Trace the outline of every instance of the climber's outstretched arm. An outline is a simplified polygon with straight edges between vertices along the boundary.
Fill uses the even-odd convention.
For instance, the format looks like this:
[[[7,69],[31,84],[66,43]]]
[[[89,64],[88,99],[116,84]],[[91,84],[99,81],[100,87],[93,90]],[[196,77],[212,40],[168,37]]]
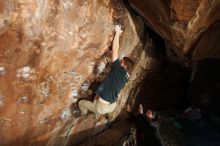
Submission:
[[[119,55],[119,39],[122,32],[121,27],[120,25],[116,25],[115,28],[115,34],[112,47],[112,60],[113,62],[118,59]]]

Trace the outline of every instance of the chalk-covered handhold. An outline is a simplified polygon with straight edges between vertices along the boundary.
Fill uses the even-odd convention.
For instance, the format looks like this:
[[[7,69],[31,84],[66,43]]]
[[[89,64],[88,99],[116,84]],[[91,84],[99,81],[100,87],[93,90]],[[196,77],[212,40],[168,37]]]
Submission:
[[[25,67],[17,69],[16,74],[17,77],[21,77],[23,79],[27,81],[32,80],[36,80],[37,76],[36,75],[35,69],[28,66],[25,66]]]
[[[6,73],[6,72],[5,68],[0,66],[0,75],[5,75]]]
[[[71,114],[69,111],[65,110],[64,109],[60,117],[62,120],[65,120],[69,118]]]
[[[18,97],[17,104],[23,103],[27,103],[28,101],[28,97],[27,96],[23,96],[19,98]]]
[[[77,97],[78,95],[78,90],[75,88],[74,88],[71,90],[70,97]]]

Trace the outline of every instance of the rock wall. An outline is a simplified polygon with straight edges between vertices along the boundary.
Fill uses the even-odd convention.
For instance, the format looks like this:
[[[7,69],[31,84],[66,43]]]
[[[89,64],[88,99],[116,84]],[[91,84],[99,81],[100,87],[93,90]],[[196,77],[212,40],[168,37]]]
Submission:
[[[181,94],[182,98],[187,98],[191,101],[196,102],[197,106],[205,107],[205,111],[212,109],[220,115],[217,111],[217,103],[220,103],[216,97],[219,97],[218,91],[219,89],[219,80],[218,73],[220,53],[219,40],[220,42],[220,1],[216,0],[166,0],[168,1],[160,0],[153,1],[135,0],[128,0],[131,7],[140,15],[141,15],[146,25],[149,27],[165,40],[166,58],[169,62],[164,69],[173,72],[166,75],[166,70],[163,74],[164,78],[168,79],[171,74],[176,74],[178,79],[172,81],[177,82],[178,86],[169,87],[169,84],[173,82],[165,83],[166,87],[161,90],[160,89],[161,99],[156,102],[161,108],[162,103],[168,105],[164,100],[171,102],[163,93],[163,89],[168,95],[170,90],[173,95],[169,97],[176,99],[179,97],[175,95]],[[161,80],[159,85],[157,80],[154,87],[150,84],[146,83],[142,94],[147,95],[148,100],[150,96],[148,91],[152,92],[152,90],[146,90],[150,87],[157,91],[157,86],[161,89],[163,80]],[[178,73],[178,66],[183,69],[182,74]],[[154,101],[158,94],[153,94]],[[180,85],[181,87],[179,91],[175,89]],[[172,69],[167,66],[171,62]],[[159,75],[155,80],[160,79]],[[175,90],[178,94],[173,94]],[[150,101],[147,105],[152,104]],[[159,41],[155,41],[156,43],[160,43]],[[188,74],[191,74],[189,79]]]
[[[114,120],[119,114],[128,100],[134,102],[135,98],[143,79],[157,66],[157,59],[149,55],[154,47],[152,40],[145,33],[144,26],[140,18],[130,13],[127,9],[122,1],[112,0],[23,0],[8,0],[4,1],[0,1],[0,115],[0,145],[70,145],[78,143],[101,131],[106,128],[107,119],[103,116],[97,116],[92,114],[78,118],[72,117],[72,103],[76,102],[79,98],[86,98],[93,92],[89,89],[96,79],[102,79],[106,73],[105,71],[111,58],[111,46],[114,33],[114,25],[121,24],[124,31],[120,39],[120,58],[124,56],[129,56],[135,60],[135,68],[129,81],[119,95],[118,105],[112,115],[111,120]],[[219,22],[220,16],[219,10],[220,4],[218,0],[173,0],[165,1],[161,0],[155,1],[128,0],[129,4],[142,16],[144,22],[165,40],[166,51],[172,50],[178,61],[193,61],[205,58],[219,58],[219,46],[217,45],[219,40]],[[166,52],[168,58],[172,57]],[[215,88],[219,89],[219,83]],[[192,72],[192,80],[194,76]]]
[[[0,145],[16,146],[37,145],[68,145],[75,144],[97,133],[105,128],[106,118],[102,116],[96,116],[92,114],[87,117],[76,118],[72,117],[71,104],[79,98],[85,97],[92,92],[88,89],[95,79],[100,77],[105,69],[107,63],[106,60],[110,60],[111,53],[110,50],[114,33],[114,24],[121,24],[124,31],[120,40],[120,57],[127,55],[132,57],[135,62],[135,69],[132,74],[129,82],[120,94],[118,105],[112,116],[112,121],[117,117],[126,102],[128,98],[134,98],[138,90],[136,90],[139,85],[156,60],[147,56],[145,49],[152,47],[151,44],[144,48],[140,38],[143,32],[143,25],[137,17],[131,16],[122,2],[115,0],[89,0],[85,1],[77,0],[9,0],[0,2],[0,105]]]
[[[220,53],[220,48],[219,44],[220,38],[220,0],[160,0],[151,1],[139,0],[128,0],[131,7],[140,15],[141,15],[146,25],[158,34],[165,40],[166,58],[173,68],[173,69],[168,66],[164,67],[165,72],[161,73],[163,77],[171,81],[165,82],[165,89],[163,86],[163,80],[160,80],[160,76],[158,76],[152,80],[156,80],[155,86],[148,82],[144,83],[143,91],[141,95],[146,95],[147,101],[143,99],[151,108],[155,100],[159,108],[163,107],[163,104],[167,106],[173,105],[172,101],[176,100],[175,103],[180,102],[177,95],[181,93],[182,99],[186,99],[200,108],[205,118],[209,119],[213,126],[214,125],[219,126],[219,119],[220,115],[219,108],[219,92],[220,86],[219,71],[220,61],[219,63]],[[159,93],[162,94],[160,99],[154,91],[158,92],[157,87],[159,87]],[[175,74],[172,78],[176,76],[176,81],[168,77],[174,73]],[[166,75],[166,70],[173,72]],[[178,85],[173,87],[168,85],[175,85],[175,81]],[[167,100],[170,104],[162,101]],[[171,94],[170,98],[165,96]],[[178,73],[181,67],[182,72]],[[154,92],[153,96],[150,93]],[[149,99],[151,95],[153,98]],[[181,90],[175,90],[179,88]],[[172,94],[176,92],[177,94]],[[153,89],[155,90],[148,90]]]
[[[186,59],[184,55],[186,54],[191,57],[193,51],[197,52],[197,48],[195,48],[200,38],[208,29],[220,21],[220,4],[218,0],[171,0],[167,1],[161,0],[154,1],[132,0],[128,0],[130,4],[144,19],[146,24],[150,27],[167,41],[168,45],[167,46],[171,48],[181,61]],[[203,48],[204,52],[211,51],[209,48]],[[210,54],[204,54],[200,58],[205,58]],[[217,37],[213,35],[211,38],[215,39]],[[193,60],[197,56],[192,57]]]

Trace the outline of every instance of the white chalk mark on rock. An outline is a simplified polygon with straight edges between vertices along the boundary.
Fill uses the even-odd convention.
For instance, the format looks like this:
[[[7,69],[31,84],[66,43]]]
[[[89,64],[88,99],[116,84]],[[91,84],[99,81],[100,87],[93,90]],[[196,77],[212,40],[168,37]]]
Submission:
[[[0,67],[0,75],[5,75],[6,73],[6,71],[4,67]]]
[[[16,71],[16,75],[17,77],[21,77],[23,79],[27,81],[32,80],[36,80],[37,76],[36,75],[35,69],[28,66],[25,66],[25,67],[17,69]]]

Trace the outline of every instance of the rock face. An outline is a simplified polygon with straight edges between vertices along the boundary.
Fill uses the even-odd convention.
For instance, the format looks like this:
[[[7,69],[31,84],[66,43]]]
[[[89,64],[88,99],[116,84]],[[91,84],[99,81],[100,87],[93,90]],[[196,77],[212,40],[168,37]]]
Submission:
[[[164,82],[166,87],[159,91],[160,94],[153,94],[153,101],[158,100],[157,105],[164,105],[160,103],[163,103],[170,105],[163,102],[165,100],[171,102],[167,96],[166,99],[163,90],[165,90],[166,94],[174,94],[169,97],[180,97],[179,94],[183,97],[188,97],[190,101],[196,102],[199,106],[203,107],[205,111],[212,110],[216,115],[220,115],[217,109],[219,101],[217,97],[219,97],[219,75],[219,67],[220,49],[219,45],[220,37],[220,2],[215,0],[171,0],[167,1],[159,0],[155,1],[133,0],[128,0],[131,7],[140,15],[141,15],[146,25],[152,29],[165,40],[166,58],[175,62],[179,62],[180,66],[181,66],[189,71],[178,73],[178,68],[174,67],[172,73],[166,75],[166,71],[171,69],[165,66],[164,79],[169,79],[170,74],[176,74],[176,79],[173,83],[174,87],[169,86],[173,81]],[[153,92],[146,89],[153,89],[157,91],[157,85],[160,89],[162,87],[161,82],[160,77],[154,80],[160,80],[160,85],[157,81],[155,86],[147,83],[142,94],[140,95],[146,94],[149,99],[149,92]],[[155,99],[155,95],[159,95],[162,94],[161,98],[162,100]],[[189,73],[191,76],[189,79],[183,77]],[[172,91],[169,93],[169,89],[177,91],[176,93]],[[179,85],[175,86],[176,80]],[[152,103],[148,101],[148,105],[151,104]],[[176,90],[177,86],[180,90]],[[160,43],[156,41],[155,43]]]
[[[140,40],[143,30],[143,25],[139,19],[131,16],[128,11],[122,3],[115,0],[107,0],[103,1],[93,0],[86,1],[76,0],[75,1],[69,0],[12,0],[12,1],[0,1],[0,108],[0,145],[23,145],[68,145],[77,143],[98,132],[105,128],[106,121],[105,117],[98,117],[92,114],[87,117],[81,117],[76,119],[72,117],[71,104],[77,100],[77,98],[85,97],[91,92],[88,88],[92,83],[94,78],[100,77],[106,65],[106,59],[110,59],[111,54],[110,50],[114,33],[114,24],[121,24],[124,31],[120,40],[120,57],[125,56],[131,56],[135,61],[135,69],[132,74],[129,82],[120,94],[118,105],[112,116],[112,120],[117,117],[129,96],[135,97],[137,87],[152,65],[156,61],[147,55]],[[150,48],[149,44],[145,49]]]
[[[188,55],[197,50],[195,47],[200,39],[206,32],[206,30],[210,28],[215,27],[214,25],[219,21],[220,17],[220,5],[219,1],[211,0],[172,0],[168,1],[158,0],[159,1],[128,0],[131,5],[144,19],[147,25],[150,27],[167,41],[168,44],[172,44],[172,49],[179,58],[184,60],[184,54],[188,54]],[[220,39],[215,35],[211,35],[210,41],[214,44],[216,42],[212,39]],[[203,55],[199,58],[213,57],[208,54],[203,53]],[[206,47],[202,49],[204,52],[211,51],[209,48]],[[193,59],[197,59],[198,56],[193,56]],[[213,53],[217,51],[215,51],[215,49]],[[216,55],[213,56],[216,57]]]
[[[111,116],[113,121],[119,114],[128,100],[134,101],[142,80],[157,66],[158,62],[156,58],[151,56],[154,46],[152,40],[145,33],[144,25],[139,17],[135,16],[129,12],[122,1],[113,0],[7,0],[5,1],[0,1],[0,115],[0,145],[23,145],[70,145],[79,143],[91,136],[105,129],[107,120],[104,116],[97,116],[93,114],[78,118],[73,118],[71,106],[75,102],[80,98],[86,98],[91,94],[90,87],[94,82],[94,80],[102,78],[105,73],[107,62],[111,60],[111,46],[114,33],[113,31],[116,24],[121,24],[124,31],[120,39],[120,59],[124,56],[130,56],[135,62],[135,68],[129,81],[119,95],[119,99],[117,107]],[[219,58],[219,34],[220,4],[218,0],[172,0],[168,1],[160,0],[154,1],[132,0],[128,0],[129,4],[142,16],[144,22],[164,39],[168,58],[170,57],[168,50],[177,57],[178,61],[193,61],[205,58]],[[219,84],[216,84],[215,88],[219,89]],[[194,77],[192,72],[192,79],[198,80]]]

